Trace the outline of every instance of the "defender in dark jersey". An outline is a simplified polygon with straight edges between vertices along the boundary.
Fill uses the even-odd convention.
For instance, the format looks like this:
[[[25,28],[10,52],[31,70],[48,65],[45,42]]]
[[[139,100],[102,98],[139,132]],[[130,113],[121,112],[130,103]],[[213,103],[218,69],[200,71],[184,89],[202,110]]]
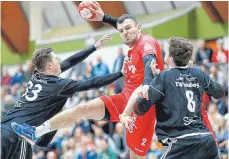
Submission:
[[[124,75],[120,72],[104,76],[100,76],[85,80],[81,81],[75,81],[71,79],[67,78],[63,78],[57,77],[60,73],[70,68],[78,63],[82,61],[92,53],[102,46],[106,41],[112,38],[109,36],[104,36],[93,46],[89,48],[79,52],[73,55],[62,62],[57,59],[51,48],[42,48],[35,51],[32,61],[36,69],[32,75],[30,80],[27,85],[26,92],[22,96],[13,109],[8,112],[3,118],[1,125],[1,139],[2,143],[1,158],[4,159],[27,159],[32,158],[32,153],[31,146],[26,142],[15,134],[11,126],[11,122],[23,123],[27,123],[38,126],[56,114],[61,111],[68,98],[72,96],[75,92],[81,91],[85,91],[91,89],[98,88],[113,82],[119,78]],[[50,133],[43,136],[37,143],[40,146],[46,146],[52,139],[55,135],[56,131]]]
[[[221,85],[215,82],[206,74],[201,70],[197,68],[191,68],[187,66],[188,62],[192,55],[193,45],[187,40],[182,38],[174,37],[169,40],[169,53],[168,60],[174,63],[174,67],[166,71],[161,72],[160,74],[153,79],[148,90],[148,94],[149,100],[140,97],[136,98],[137,101],[134,107],[135,114],[142,115],[148,111],[153,104],[156,104],[156,118],[157,116],[156,133],[158,138],[163,144],[168,146],[166,150],[161,158],[172,159],[212,159],[219,158],[216,145],[209,131],[203,122],[201,110],[202,98],[205,91],[210,96],[217,98],[224,96],[225,91]],[[142,92],[140,92],[140,96],[143,97]]]

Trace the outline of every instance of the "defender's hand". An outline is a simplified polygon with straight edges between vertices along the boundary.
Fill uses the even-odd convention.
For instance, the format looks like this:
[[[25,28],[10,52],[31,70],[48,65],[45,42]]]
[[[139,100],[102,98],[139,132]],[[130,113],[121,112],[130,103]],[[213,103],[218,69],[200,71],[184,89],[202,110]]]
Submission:
[[[97,48],[95,49],[100,49],[105,43],[106,42],[113,39],[112,38],[110,35],[106,35],[104,36],[100,39],[98,40],[94,46]]]
[[[152,60],[150,67],[151,67],[152,74],[155,76],[159,74],[160,72],[160,70],[156,68],[157,64],[155,60]]]
[[[135,123],[136,122],[132,120],[131,116],[129,116],[125,114],[120,114],[119,116],[121,124],[122,122],[126,128],[131,132],[133,129],[134,126],[136,129]]]
[[[121,71],[124,76],[128,75],[127,74],[127,64],[129,61],[129,57],[125,57],[123,63]]]
[[[148,94],[149,86],[150,85],[145,85],[140,88],[138,93],[139,97],[144,98],[147,100],[149,100]]]
[[[93,2],[92,4],[93,8],[91,7],[90,6],[90,10],[96,14],[96,16],[95,17],[91,19],[86,19],[89,21],[102,21],[104,16],[104,13],[100,6],[98,2]]]

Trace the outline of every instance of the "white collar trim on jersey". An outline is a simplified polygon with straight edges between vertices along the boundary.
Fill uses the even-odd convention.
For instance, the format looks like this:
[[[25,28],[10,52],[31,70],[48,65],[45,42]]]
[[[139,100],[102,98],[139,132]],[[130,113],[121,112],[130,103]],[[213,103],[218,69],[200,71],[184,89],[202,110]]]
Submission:
[[[188,65],[184,66],[176,66],[172,68],[179,68],[184,69],[188,68]]]

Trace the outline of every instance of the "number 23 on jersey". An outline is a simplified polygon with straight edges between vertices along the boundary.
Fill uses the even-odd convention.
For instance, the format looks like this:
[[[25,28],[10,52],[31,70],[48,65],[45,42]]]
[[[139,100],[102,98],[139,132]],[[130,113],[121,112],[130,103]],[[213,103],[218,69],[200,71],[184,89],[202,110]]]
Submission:
[[[39,84],[37,84],[33,85],[32,81],[29,81],[27,85],[26,92],[21,96],[25,96],[25,99],[29,101],[33,101],[36,100],[37,96],[38,98],[38,93],[42,90],[42,86]],[[33,95],[28,95],[29,90],[31,90],[32,94]]]

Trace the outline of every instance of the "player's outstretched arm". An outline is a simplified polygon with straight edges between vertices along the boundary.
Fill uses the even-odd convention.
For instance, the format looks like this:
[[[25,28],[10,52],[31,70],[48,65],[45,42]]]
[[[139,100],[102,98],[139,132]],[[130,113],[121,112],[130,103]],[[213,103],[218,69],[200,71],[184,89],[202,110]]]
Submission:
[[[226,91],[222,85],[214,81],[205,73],[204,74],[205,90],[205,91],[208,95],[213,97],[217,99],[223,97],[225,95],[225,91]]]
[[[96,44],[88,48],[76,53],[63,61],[62,61],[60,65],[61,65],[61,71],[63,72],[67,70],[72,67],[81,62],[85,59],[92,53],[103,46],[104,45],[106,41],[111,40],[112,40],[112,37],[110,35],[106,35],[104,36],[96,42]]]
[[[93,2],[93,8],[90,8],[90,10],[92,10],[96,15],[95,17],[91,19],[86,19],[89,21],[102,21],[111,25],[115,28],[117,29],[117,25],[116,25],[118,20],[119,19],[111,16],[112,15],[104,14],[104,13],[100,6],[98,2]]]
[[[59,84],[59,88],[58,95],[61,96],[72,97],[72,96],[75,92],[84,91],[88,91],[86,90],[101,88],[99,87],[105,86],[112,83],[124,75],[125,77],[126,75],[125,71],[126,65],[127,61],[128,63],[128,58],[125,58],[124,62],[123,63],[122,70],[119,72],[101,76],[97,76],[92,78],[86,79],[88,80],[75,81],[71,79],[60,79]]]
[[[70,80],[65,79],[61,79],[63,80],[60,85],[60,88],[58,94],[59,96],[72,97],[73,94],[80,91],[85,91],[93,89],[97,89],[103,86],[110,84],[118,79],[124,75],[120,72],[118,72],[116,73],[109,74],[107,75],[99,76],[87,79],[86,80],[76,81],[69,79]]]

